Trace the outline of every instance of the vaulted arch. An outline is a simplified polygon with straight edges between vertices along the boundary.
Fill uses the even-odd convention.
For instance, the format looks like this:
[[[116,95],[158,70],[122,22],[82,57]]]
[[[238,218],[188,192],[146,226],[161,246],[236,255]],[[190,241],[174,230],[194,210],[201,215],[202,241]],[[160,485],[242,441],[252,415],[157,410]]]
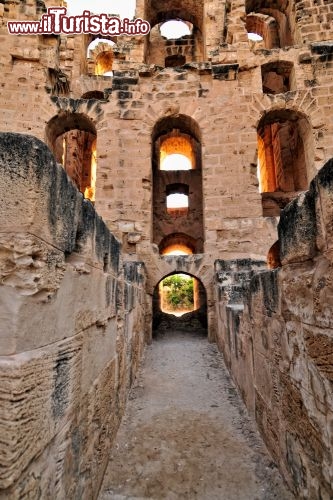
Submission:
[[[301,191],[307,190],[311,179],[313,158],[312,129],[308,120],[303,114],[290,110],[273,110],[263,116],[258,125],[258,173],[260,190],[262,194],[264,215],[269,216],[279,215],[282,208]]]
[[[205,287],[199,278],[189,273],[185,272],[181,273],[174,272],[165,276],[159,281],[155,287],[153,295],[153,329],[153,338],[162,321],[167,328],[169,322],[171,329],[181,328],[184,331],[203,330],[207,333],[207,293]],[[185,323],[181,320],[184,315],[186,315]]]
[[[78,113],[62,112],[51,119],[46,126],[46,139],[58,162],[62,164],[66,172],[86,198],[94,202],[95,198],[96,170],[97,166],[96,153],[96,144],[97,134],[95,126],[91,119],[86,114]]]
[[[284,0],[275,0],[271,1],[263,0],[246,0],[246,8],[247,18],[246,23],[247,31],[256,33],[260,35],[264,38],[266,48],[293,46],[293,37],[291,29],[291,20],[290,1],[289,3]]]
[[[146,53],[146,63],[153,64],[164,67],[174,67],[181,66],[187,63],[203,61],[205,57],[204,42],[204,6],[202,0],[197,1],[191,0],[185,3],[178,0],[148,0],[146,3],[146,10],[145,17],[151,24],[151,30],[147,44]],[[189,27],[189,32],[181,36],[171,34],[167,39],[163,34],[163,25],[169,21],[176,21],[184,23]]]

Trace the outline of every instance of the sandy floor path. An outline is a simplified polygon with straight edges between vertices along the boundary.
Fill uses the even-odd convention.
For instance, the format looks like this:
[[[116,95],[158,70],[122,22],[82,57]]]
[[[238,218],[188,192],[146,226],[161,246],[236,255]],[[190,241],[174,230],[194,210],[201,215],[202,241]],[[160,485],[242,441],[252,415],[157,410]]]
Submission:
[[[161,336],[146,351],[145,359],[136,384],[131,393],[126,412],[113,449],[110,454],[110,460],[98,500],[148,499],[257,500],[285,500],[293,498],[287,491],[240,399],[231,381],[215,345],[209,344],[206,338],[200,335],[176,332]]]

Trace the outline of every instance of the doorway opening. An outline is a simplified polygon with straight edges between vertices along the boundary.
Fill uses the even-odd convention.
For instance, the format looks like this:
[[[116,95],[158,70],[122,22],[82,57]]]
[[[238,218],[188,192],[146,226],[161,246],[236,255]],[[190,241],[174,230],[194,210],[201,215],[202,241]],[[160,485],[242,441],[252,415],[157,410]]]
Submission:
[[[159,282],[155,288],[153,298],[153,338],[158,333],[164,333],[168,331],[196,331],[207,334],[207,300],[205,287],[197,278],[187,273],[174,273],[165,277]]]

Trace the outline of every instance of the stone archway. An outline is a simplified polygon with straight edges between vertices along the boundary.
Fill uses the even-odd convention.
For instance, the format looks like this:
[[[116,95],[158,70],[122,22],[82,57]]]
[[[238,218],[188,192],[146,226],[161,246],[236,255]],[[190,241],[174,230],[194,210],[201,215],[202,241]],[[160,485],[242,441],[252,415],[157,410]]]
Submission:
[[[214,268],[208,258],[202,254],[178,255],[160,255],[157,247],[156,251],[150,254],[149,264],[146,268],[147,274],[146,290],[148,299],[147,303],[146,322],[146,340],[148,344],[152,342],[152,334],[153,312],[152,308],[154,291],[159,282],[168,276],[175,274],[187,274],[192,276],[200,281],[205,289],[207,300],[207,316],[208,328],[207,335],[210,342],[216,342],[216,320],[215,315],[216,311],[214,289]]]
[[[265,114],[261,119],[258,126],[258,164],[259,188],[262,195],[263,216],[279,216],[282,209],[301,192],[307,190],[312,177],[312,169],[313,157],[312,128],[306,116],[293,110],[272,110]]]
[[[58,163],[63,165],[64,169],[82,194],[88,199],[93,202],[95,201],[95,188],[96,182],[97,156],[96,149],[97,133],[95,125],[89,116],[83,113],[60,112],[47,123],[46,130],[47,143],[54,154]]]
[[[193,332],[208,335],[207,302],[207,295],[205,287],[200,279],[189,273],[180,273],[176,271],[162,278],[155,287],[152,299],[152,333],[153,339],[159,333],[171,333],[172,331]],[[166,296],[165,291],[176,299],[178,294],[180,302],[174,304],[171,302],[167,304],[171,307],[166,307]],[[181,302],[184,298],[188,299],[187,292],[188,288],[192,297],[188,300],[193,303],[186,306]],[[175,281],[176,288],[172,291],[169,282],[171,282],[173,278],[180,281]],[[192,284],[192,288],[188,284],[184,293],[181,283],[178,288],[177,286],[180,282]],[[166,287],[162,285],[168,283]]]
[[[174,67],[193,62],[202,62],[205,58],[204,38],[205,40],[204,5],[203,0],[189,0],[185,3],[179,0],[147,0],[145,4],[145,17],[149,22],[152,27],[146,48],[146,62],[150,64],[155,64],[162,67]],[[190,34],[179,37],[176,35],[168,39],[162,35],[161,29],[167,21],[182,22],[190,27]]]
[[[246,22],[246,26],[248,31],[260,34],[264,39],[266,49],[267,48],[279,47],[283,48],[293,45],[292,22],[293,16],[291,10],[290,5],[282,0],[277,0],[269,5],[263,0],[247,0],[245,5],[247,17]]]

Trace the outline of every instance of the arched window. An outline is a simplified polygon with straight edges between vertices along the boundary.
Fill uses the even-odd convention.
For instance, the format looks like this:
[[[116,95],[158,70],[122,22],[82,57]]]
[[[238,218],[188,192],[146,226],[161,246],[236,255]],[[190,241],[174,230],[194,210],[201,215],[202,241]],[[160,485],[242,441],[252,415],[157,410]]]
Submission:
[[[249,33],[255,33],[262,36],[264,43],[264,47],[268,49],[279,47],[281,48],[293,45],[293,38],[290,25],[291,7],[291,3],[285,2],[282,0],[277,0],[273,3],[269,2],[266,0],[246,0],[246,11],[247,15],[246,22],[246,28]]]
[[[279,215],[281,209],[301,191],[307,190],[311,174],[311,170],[313,150],[311,128],[309,123],[304,116],[293,111],[281,110],[267,113],[260,122],[258,128],[258,165],[259,187],[262,194],[264,215],[269,216]]]
[[[185,170],[190,170],[195,167],[195,154],[193,148],[193,142],[189,136],[185,134],[182,134],[176,130],[171,134],[159,141],[159,166],[160,170],[174,171]]]
[[[191,170],[192,168],[191,162],[189,158],[188,158],[183,154],[174,152],[169,154],[165,156],[165,158],[160,164],[160,170],[170,171],[183,170]]]
[[[164,67],[173,67],[182,66],[187,63],[196,62],[201,62],[205,59],[204,46],[204,9],[202,0],[189,0],[185,3],[180,0],[169,0],[166,2],[155,2],[148,0],[146,2],[146,18],[150,23],[152,28],[148,39],[146,55],[146,63]]]
[[[203,253],[203,211],[200,131],[196,123],[191,118],[184,116],[164,118],[157,123],[153,132],[153,242],[159,245],[160,252],[164,253],[167,246],[181,246],[190,248],[193,253]],[[178,234],[178,241],[170,241],[168,245],[165,244],[165,238],[174,236]],[[179,235],[189,235],[191,239],[191,244],[184,240]]]
[[[248,32],[249,39],[258,42],[264,41],[263,42],[264,47],[268,49],[275,48],[280,46],[277,23],[273,17],[262,14],[249,14],[246,19],[246,28]],[[258,39],[254,37],[253,34],[257,35]]]
[[[183,233],[175,233],[167,236],[161,241],[159,246],[160,254],[165,255],[189,255],[197,253],[196,250],[196,241],[191,237]]]
[[[96,170],[97,166],[96,153],[96,130],[94,124],[86,115],[74,113],[67,113],[65,114],[56,116],[49,121],[46,128],[46,133],[47,141],[55,156],[57,161],[62,164],[66,172],[86,198],[90,199],[91,201],[95,201]]]
[[[201,281],[191,274],[185,273],[176,273],[176,272],[165,277],[159,282],[155,288],[153,296],[153,335],[158,334],[158,328],[162,318],[164,326],[169,320],[174,328],[178,324],[182,324],[181,329],[185,332],[186,330],[207,333],[207,296],[205,288]],[[181,317],[185,314],[189,314],[192,313],[192,322],[181,323]]]
[[[106,38],[96,38],[89,44],[87,49],[88,67],[88,74],[94,74],[98,76],[113,76],[113,70],[114,54],[113,50],[116,43]]]

